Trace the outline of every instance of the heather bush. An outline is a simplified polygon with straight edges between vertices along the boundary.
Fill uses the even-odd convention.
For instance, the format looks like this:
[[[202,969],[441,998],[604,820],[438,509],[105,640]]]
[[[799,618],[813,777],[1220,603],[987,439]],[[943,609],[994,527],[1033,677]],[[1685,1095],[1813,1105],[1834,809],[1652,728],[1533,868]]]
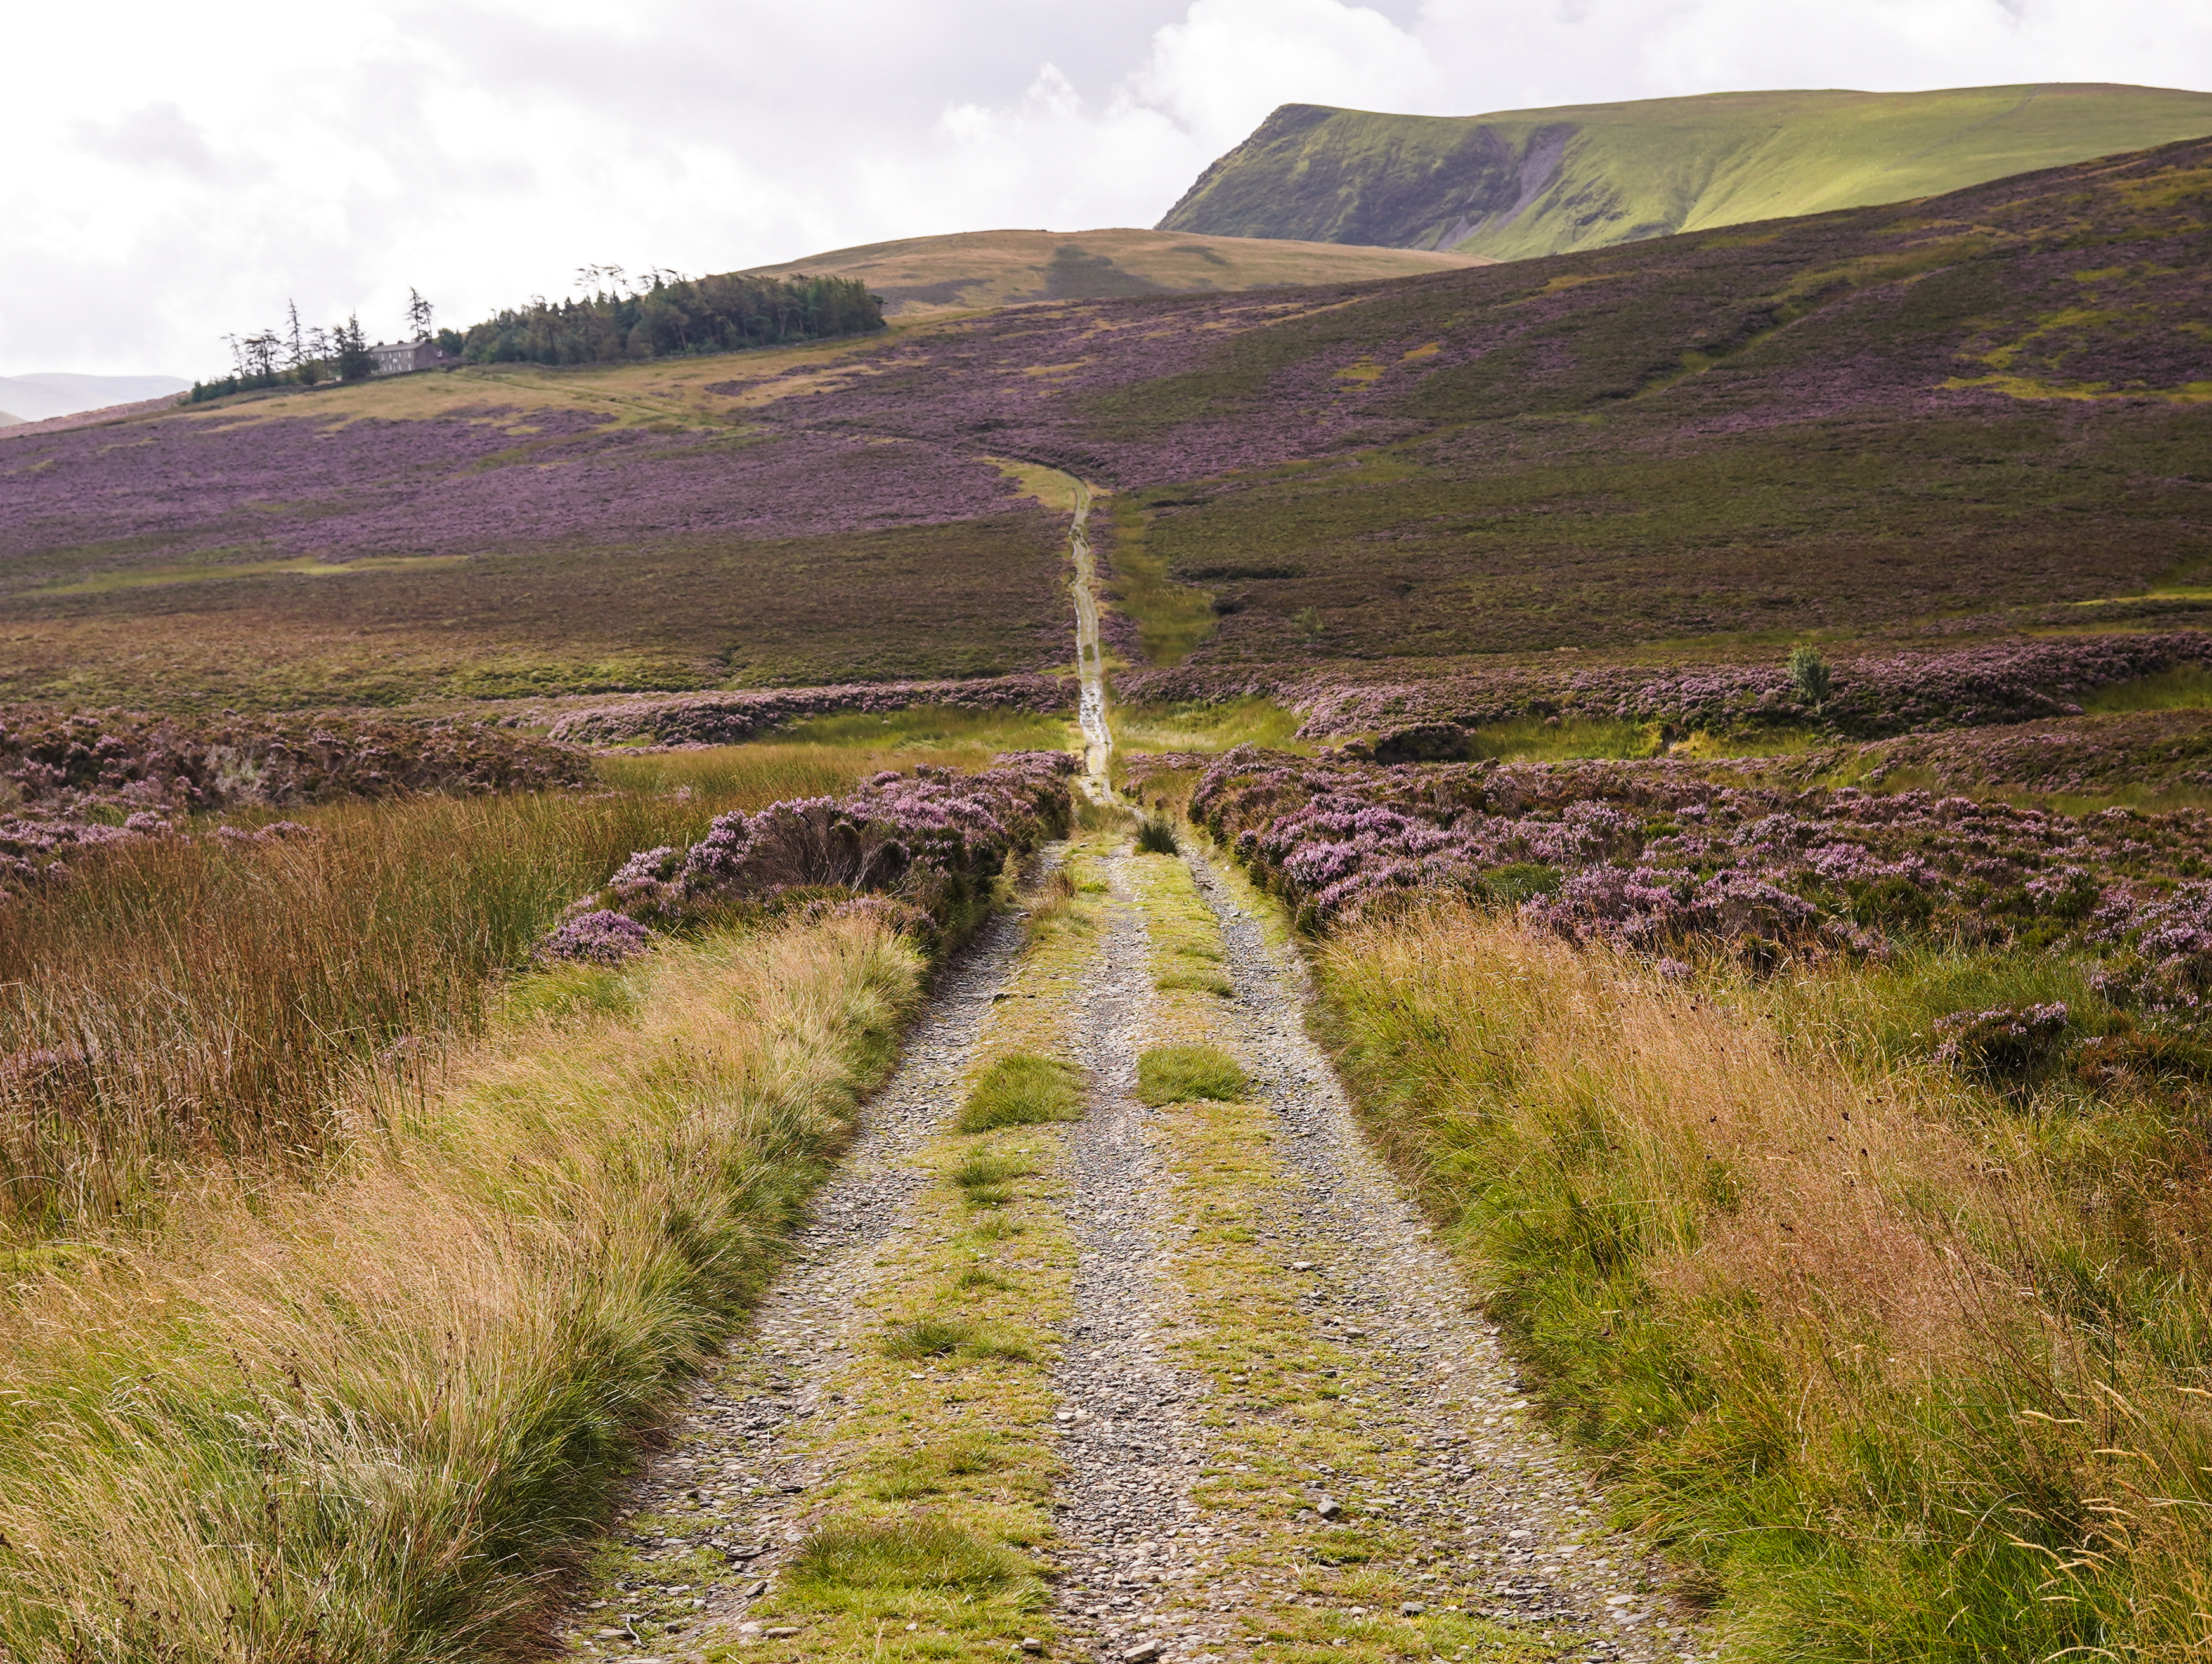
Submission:
[[[1316,667],[1201,665],[1122,674],[1115,682],[1121,698],[1166,702],[1270,697],[1300,713],[1306,738],[1387,732],[1400,750],[1381,761],[1426,761],[1472,754],[1448,729],[1475,730],[1528,718],[1658,726],[1678,733],[1817,725],[1838,737],[1864,738],[2081,715],[2082,697],[2179,667],[2212,665],[2212,633],[2182,632],[2034,638],[1923,651],[1839,652],[1833,665],[1810,648],[1829,675],[1816,697],[1797,677],[1797,660],[1713,659],[1674,664],[1561,664],[1556,657],[1516,661],[1399,660]]]
[[[617,870],[605,890],[585,904],[665,926],[678,926],[741,908],[775,908],[789,900],[878,894],[899,904],[933,948],[959,939],[988,905],[1007,861],[1068,827],[1074,811],[1069,781],[1076,763],[1066,752],[1005,753],[977,774],[926,764],[908,774],[886,769],[851,794],[780,803],[719,817],[689,846],[658,846],[635,852]]]
[[[2073,948],[2102,956],[2112,1002],[2158,1014],[2193,1011],[2212,986],[2212,888],[2201,880],[2212,819],[2193,809],[2153,816],[2120,808],[2079,817],[1963,797],[1784,784],[1753,771],[1666,761],[1384,767],[1335,757],[1308,759],[1246,750],[1214,760],[1191,797],[1191,813],[1314,928],[1442,892],[1516,908],[1528,923],[1568,938],[1673,955],[1691,942],[1725,946],[1762,963],[1782,953],[1880,955],[1899,938]]]

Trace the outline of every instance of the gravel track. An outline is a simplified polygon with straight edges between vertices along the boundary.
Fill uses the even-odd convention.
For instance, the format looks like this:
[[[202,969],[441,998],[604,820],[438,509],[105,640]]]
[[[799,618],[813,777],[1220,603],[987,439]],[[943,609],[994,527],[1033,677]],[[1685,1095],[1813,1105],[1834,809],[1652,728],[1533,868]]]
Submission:
[[[1149,1110],[1134,1098],[1138,1032],[1151,1001],[1148,941],[1118,857],[1107,864],[1114,897],[1099,954],[1086,979],[1078,1054],[1090,1075],[1091,1102],[1070,1143],[1073,1186],[1070,1212],[1079,1254],[1073,1288],[1075,1313],[1054,1377],[1062,1404],[1064,1473],[1055,1514],[1064,1574],[1054,1588],[1054,1605],[1070,1647],[1116,1657],[1134,1643],[1135,1620],[1158,1602],[1158,1575],[1172,1564],[1169,1534],[1188,1525],[1196,1511],[1187,1493],[1200,1460],[1200,1430],[1187,1424],[1185,1408],[1208,1391],[1206,1383],[1169,1361],[1163,1337],[1180,1321],[1181,1291],[1157,1269],[1167,1237],[1164,1205],[1167,1184],[1145,1133]],[[1209,1638],[1186,1630],[1186,1643]]]
[[[1429,1455],[1413,1485],[1397,1485],[1392,1521],[1426,1537],[1440,1566],[1434,1600],[1461,1605],[1511,1626],[1554,1633],[1573,1658],[1644,1661],[1694,1656],[1683,1617],[1664,1594],[1668,1575],[1662,1564],[1601,1527],[1602,1507],[1531,1412],[1492,1326],[1481,1317],[1448,1253],[1364,1142],[1340,1083],[1300,1018],[1310,990],[1296,954],[1273,947],[1231,884],[1201,856],[1188,864],[1223,931],[1234,995],[1225,1023],[1242,1060],[1287,1132],[1279,1153],[1297,1178],[1293,1214],[1272,1236],[1286,1263],[1313,1262],[1308,1304],[1323,1327],[1363,1346],[1383,1377],[1386,1398],[1367,1423]]]
[[[559,1641],[571,1656],[678,1660],[713,1642],[743,1638],[746,1606],[803,1535],[807,1491],[820,1479],[799,1448],[838,1407],[830,1388],[841,1352],[864,1343],[855,1301],[874,1279],[878,1248],[910,1225],[915,1198],[929,1179],[910,1159],[950,1114],[993,996],[1003,987],[1024,937],[1024,917],[1012,913],[994,918],[939,976],[927,1011],[908,1035],[898,1069],[866,1108],[860,1128],[836,1175],[817,1193],[811,1219],[796,1235],[791,1263],[762,1303],[747,1333],[727,1343],[726,1359],[703,1377],[624,1508],[616,1540],[641,1563],[641,1572],[596,1604],[572,1613]]]

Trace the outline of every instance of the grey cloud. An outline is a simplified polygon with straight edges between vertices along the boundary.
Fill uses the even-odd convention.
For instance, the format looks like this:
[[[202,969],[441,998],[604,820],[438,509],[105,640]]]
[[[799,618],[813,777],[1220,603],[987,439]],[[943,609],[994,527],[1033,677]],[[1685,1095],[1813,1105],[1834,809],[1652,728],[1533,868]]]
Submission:
[[[216,180],[228,171],[210,146],[202,131],[174,101],[162,101],[143,106],[106,121],[81,119],[71,124],[78,149],[119,166],[139,168],[167,166],[204,179]]]

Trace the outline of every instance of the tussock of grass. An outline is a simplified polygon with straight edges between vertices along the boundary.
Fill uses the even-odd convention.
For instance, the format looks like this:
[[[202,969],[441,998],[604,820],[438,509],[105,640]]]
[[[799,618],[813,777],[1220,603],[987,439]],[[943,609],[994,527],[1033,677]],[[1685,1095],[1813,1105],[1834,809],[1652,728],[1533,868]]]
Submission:
[[[925,1317],[905,1323],[885,1335],[881,1345],[884,1356],[896,1360],[919,1361],[932,1358],[957,1358],[965,1361],[1034,1362],[1035,1353],[1030,1346],[959,1318]]]
[[[1242,1066],[1224,1051],[1212,1044],[1166,1045],[1149,1049],[1139,1056],[1137,1096],[1144,1102],[1153,1105],[1200,1100],[1237,1101],[1249,1096],[1251,1085]]]
[[[663,950],[634,969],[633,1010],[521,1026],[441,1068],[390,1080],[350,1118],[359,1135],[312,1189],[262,1184],[249,1195],[210,1184],[144,1246],[107,1243],[98,1277],[21,1286],[0,1332],[0,1655],[13,1658],[314,1657],[331,1664],[495,1655],[508,1646],[547,1575],[609,1506],[631,1444],[773,1271],[778,1242],[847,1133],[859,1091],[880,1077],[919,971],[910,948],[865,920]]]
[[[967,1156],[951,1172],[951,1177],[973,1205],[1001,1207],[1012,1199],[1011,1181],[1034,1175],[1035,1165],[1019,1157],[997,1152],[977,1152]]]
[[[977,1332],[973,1325],[959,1320],[925,1318],[907,1324],[886,1335],[882,1345],[886,1357],[911,1360],[953,1355],[975,1339]]]
[[[1141,824],[1136,835],[1135,847],[1141,853],[1174,856],[1180,853],[1180,846],[1173,826],[1164,820],[1147,818]]]
[[[2148,1659],[2192,1657],[2212,1637],[2212,1401],[2197,1394],[2212,1343],[2194,1227],[2178,1232],[2168,1175],[2182,1150],[2203,1147],[2150,1105],[2058,1087],[2023,1104],[1996,1096],[1924,1060],[1929,1017],[1957,1001],[2072,992],[2071,973],[2027,956],[1812,972],[1766,987],[1666,985],[1626,959],[1577,951],[1453,906],[1346,928],[1323,950],[1321,975],[1344,1063],[1366,1113],[1468,1256],[1559,1419],[1604,1454],[1617,1507],[1651,1521],[1725,1594],[1731,1639],[1752,1660],[1914,1661],[2054,1657],[2072,1649]]]
[[[981,1595],[1018,1582],[1031,1573],[1027,1562],[1013,1549],[952,1526],[925,1519],[908,1518],[890,1521],[832,1526],[815,1533],[794,1557],[788,1576],[794,1590],[806,1599],[829,1606],[842,1604],[839,1596],[911,1590],[961,1591]]]
[[[1018,1051],[994,1059],[976,1081],[957,1120],[961,1133],[980,1133],[1006,1127],[1077,1120],[1081,1118],[1080,1073],[1072,1063]]]

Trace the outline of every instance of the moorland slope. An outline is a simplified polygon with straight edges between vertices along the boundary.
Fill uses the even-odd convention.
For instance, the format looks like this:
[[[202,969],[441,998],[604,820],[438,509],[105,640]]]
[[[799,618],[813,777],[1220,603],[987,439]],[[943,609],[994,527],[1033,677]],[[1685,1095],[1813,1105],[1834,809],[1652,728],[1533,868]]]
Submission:
[[[1160,223],[1163,231],[1437,248],[1512,260],[1673,234],[1939,194],[2008,175],[2212,133],[2212,94],[2104,84],[2054,84],[1880,94],[1836,90],[1746,92],[1439,118],[1286,104],[1204,173]]]
[[[0,613],[12,641],[0,691],[78,700],[276,705],[980,675],[1066,662],[1062,527],[1009,477],[1008,458],[1056,465],[1107,487],[1122,653],[1235,666],[1881,632],[1973,631],[2192,611],[2210,566],[2212,340],[2203,329],[2212,141],[1995,181],[1942,198],[1408,278],[1244,293],[1049,301],[787,350],[569,370],[495,366],[0,440]]]
[[[1260,288],[1397,276],[1483,262],[1479,258],[1411,249],[1358,247],[1334,240],[1312,242],[1112,228],[1070,233],[1036,230],[994,230],[901,240],[828,252],[781,264],[757,268],[749,275],[838,276],[861,279],[884,300],[886,316],[908,317],[1029,301]]]

